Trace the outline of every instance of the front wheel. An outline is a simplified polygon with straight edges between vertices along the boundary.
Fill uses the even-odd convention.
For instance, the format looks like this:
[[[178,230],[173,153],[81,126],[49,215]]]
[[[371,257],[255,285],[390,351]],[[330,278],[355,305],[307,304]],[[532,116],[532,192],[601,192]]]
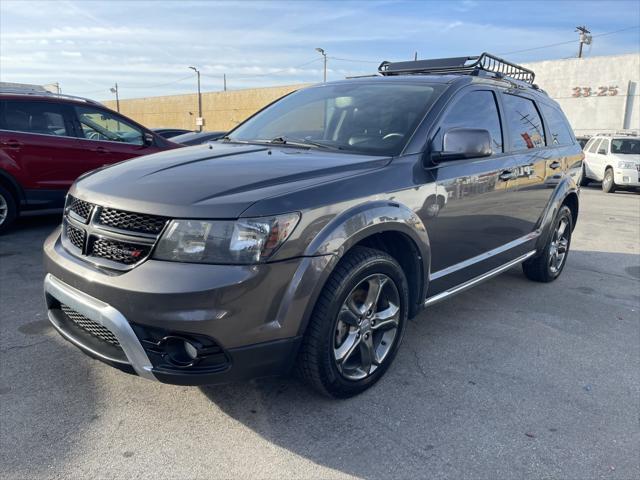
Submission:
[[[553,229],[545,246],[541,253],[524,262],[522,266],[524,273],[529,279],[540,282],[550,282],[556,279],[561,273],[565,265],[569,251],[573,226],[573,217],[570,209],[564,204],[558,212],[554,220]]]
[[[602,182],[602,190],[606,193],[614,193],[616,189],[613,170],[611,168],[607,168],[605,172],[604,178]]]
[[[353,396],[365,390],[377,382],[390,365],[399,347],[407,320],[408,292],[407,280],[401,267],[392,257],[381,251],[364,247],[356,247],[345,255],[328,280],[317,302],[305,335],[298,360],[298,371],[303,379],[316,390],[326,395],[341,398]]]
[[[0,234],[1,234],[8,230],[11,225],[14,221],[17,215],[17,205],[15,200],[11,193],[2,186],[0,184]]]

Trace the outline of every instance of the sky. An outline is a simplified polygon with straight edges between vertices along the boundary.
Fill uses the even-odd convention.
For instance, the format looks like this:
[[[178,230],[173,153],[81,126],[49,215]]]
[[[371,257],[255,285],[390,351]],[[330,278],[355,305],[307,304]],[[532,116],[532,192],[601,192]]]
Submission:
[[[107,1],[53,0],[40,2],[0,0],[0,81],[41,84],[59,83],[63,92],[103,100],[113,99],[110,87],[118,83],[120,98],[129,98],[195,92],[196,78],[189,65],[201,70],[202,92],[223,90],[223,73],[227,76],[227,89],[236,89],[323,81],[323,58],[314,48],[321,47],[327,52],[328,80],[375,73],[381,60],[409,60],[417,53],[419,58],[477,55],[485,50],[519,63],[576,56],[578,45],[577,25],[586,25],[594,36],[592,45],[585,47],[585,57],[640,52],[640,1],[478,1],[474,0],[420,1],[371,0],[367,1]]]

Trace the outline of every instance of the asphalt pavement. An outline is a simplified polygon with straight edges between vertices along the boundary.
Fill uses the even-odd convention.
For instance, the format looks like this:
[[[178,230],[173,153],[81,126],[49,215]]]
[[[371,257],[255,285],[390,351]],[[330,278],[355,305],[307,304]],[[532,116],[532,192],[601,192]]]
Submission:
[[[341,478],[606,479],[640,479],[640,195],[628,193],[605,194],[595,187],[583,189],[580,216],[566,267],[560,279],[548,285],[526,281],[519,267],[430,309],[412,321],[395,363],[375,387],[355,398],[340,401],[321,398],[294,379],[272,379],[205,388],[169,386],[130,376],[89,358],[61,338],[47,323],[43,299],[41,246],[47,234],[58,224],[59,216],[22,219],[14,231],[0,237],[0,477],[10,479],[67,478]]]

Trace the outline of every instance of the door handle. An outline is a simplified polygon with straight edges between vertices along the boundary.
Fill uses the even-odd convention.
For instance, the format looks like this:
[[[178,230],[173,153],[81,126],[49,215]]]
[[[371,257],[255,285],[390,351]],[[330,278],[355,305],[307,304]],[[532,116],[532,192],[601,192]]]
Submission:
[[[505,170],[499,175],[499,179],[503,181],[508,181],[516,178],[516,173],[512,170]]]
[[[554,161],[550,164],[550,168],[555,170],[556,169],[560,168],[562,164],[558,161]]]
[[[2,145],[8,147],[6,148],[15,149],[19,149],[22,145],[22,143],[16,140],[12,139],[2,142]]]
[[[98,147],[92,150],[95,152],[101,154],[108,154],[109,152],[106,148],[102,147]]]

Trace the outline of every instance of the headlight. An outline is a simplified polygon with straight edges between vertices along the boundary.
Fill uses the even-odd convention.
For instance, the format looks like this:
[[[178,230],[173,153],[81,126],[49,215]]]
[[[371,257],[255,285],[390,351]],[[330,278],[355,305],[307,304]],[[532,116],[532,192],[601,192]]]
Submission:
[[[290,235],[301,217],[297,212],[270,217],[240,219],[232,221],[172,220],[156,246],[153,258],[168,261],[216,264],[252,264],[264,261],[278,249]]]
[[[623,169],[635,169],[636,167],[636,163],[632,162],[624,161],[619,161],[618,164],[618,168]]]

